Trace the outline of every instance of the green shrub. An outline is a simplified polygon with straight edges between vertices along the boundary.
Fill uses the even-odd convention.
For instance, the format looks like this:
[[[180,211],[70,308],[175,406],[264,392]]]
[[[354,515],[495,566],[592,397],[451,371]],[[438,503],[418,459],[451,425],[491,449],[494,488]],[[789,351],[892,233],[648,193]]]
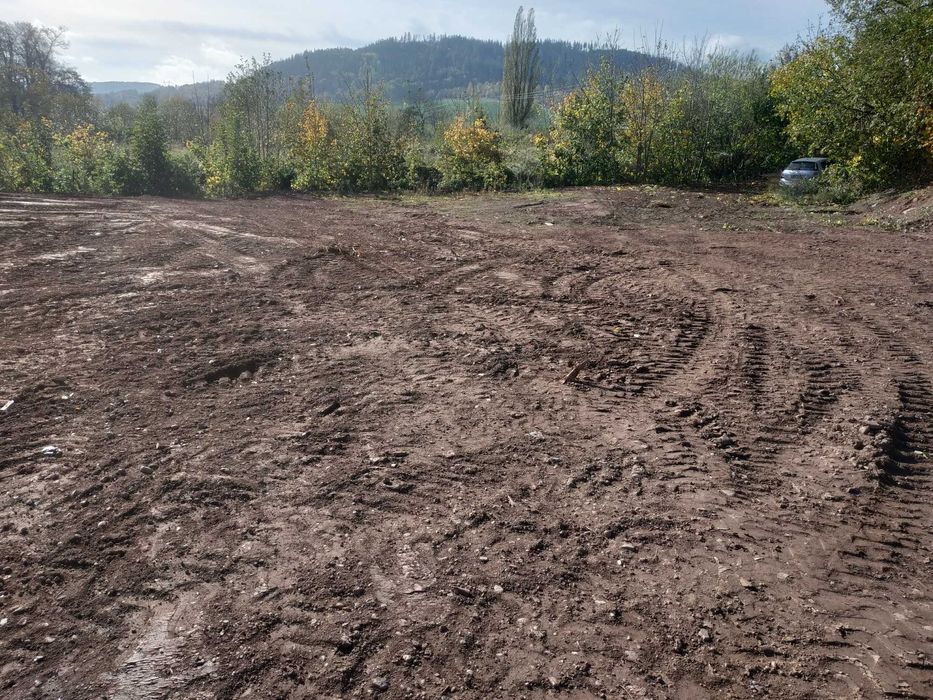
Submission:
[[[221,121],[217,124],[213,141],[206,147],[195,147],[194,152],[199,158],[204,172],[204,189],[210,196],[237,196],[256,191],[262,179],[262,164],[243,126],[242,118],[236,111],[223,111]]]
[[[118,149],[113,154],[111,166],[111,176],[114,183],[114,193],[125,195],[138,195],[145,193],[145,183],[144,176],[137,162],[132,156],[128,149]]]
[[[432,155],[428,150],[425,144],[421,144],[418,140],[412,139],[406,145],[404,151],[405,170],[406,174],[405,185],[409,188],[423,192],[435,191],[440,185],[443,177],[442,172],[429,161]]]
[[[261,162],[260,175],[258,190],[265,192],[286,192],[292,190],[297,177],[297,171],[294,163],[286,157],[275,155],[267,158]]]
[[[4,189],[13,191],[44,192],[53,191],[55,183],[55,176],[53,160],[54,137],[52,121],[44,118],[34,121],[23,120],[12,125],[9,130],[4,130],[0,150],[3,184]]]
[[[621,94],[625,84],[624,76],[607,61],[603,61],[598,70],[590,70],[583,85],[566,96],[557,109],[550,133],[534,138],[540,153],[541,173],[545,183],[551,185],[593,185],[619,182],[623,176],[620,146],[625,123],[621,100]]]
[[[534,138],[525,133],[519,133],[512,135],[507,135],[503,147],[503,165],[507,175],[509,185],[522,189],[526,189],[539,187],[543,184],[540,157],[534,142]]]
[[[361,95],[356,96],[339,111],[334,131],[335,167],[334,171],[336,186],[343,191],[376,191],[390,189],[400,186],[404,178],[404,160],[400,141],[393,132],[389,110],[389,104],[380,90],[368,85]]]
[[[833,164],[827,168],[817,182],[817,196],[825,200],[840,204],[850,204],[866,194],[866,187],[857,170],[848,169],[840,164]]]
[[[186,149],[169,153],[170,185],[168,193],[177,196],[197,196],[203,193],[205,176],[201,163],[194,153]]]
[[[171,165],[169,160],[167,138],[154,98],[148,98],[140,105],[130,137],[130,153],[138,172],[140,192],[151,194],[166,194],[171,192]]]

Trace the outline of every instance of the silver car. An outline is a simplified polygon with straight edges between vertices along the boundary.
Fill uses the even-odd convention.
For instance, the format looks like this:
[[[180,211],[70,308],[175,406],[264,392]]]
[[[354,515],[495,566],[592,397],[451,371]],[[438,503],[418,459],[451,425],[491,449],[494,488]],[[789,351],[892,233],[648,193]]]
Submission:
[[[802,158],[792,162],[783,170],[780,180],[780,185],[784,187],[795,187],[806,183],[820,176],[826,168],[828,164],[828,159],[824,158]]]

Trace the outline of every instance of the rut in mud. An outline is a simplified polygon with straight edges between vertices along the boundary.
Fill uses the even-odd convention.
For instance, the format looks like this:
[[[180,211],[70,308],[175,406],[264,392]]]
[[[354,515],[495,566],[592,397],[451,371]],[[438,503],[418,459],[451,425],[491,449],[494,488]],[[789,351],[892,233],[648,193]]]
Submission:
[[[933,477],[933,289],[931,232],[920,227],[898,232],[861,227],[856,214],[807,214],[744,195],[627,189],[421,200],[276,198],[238,202],[0,198],[0,696],[45,698],[604,697],[933,697]]]

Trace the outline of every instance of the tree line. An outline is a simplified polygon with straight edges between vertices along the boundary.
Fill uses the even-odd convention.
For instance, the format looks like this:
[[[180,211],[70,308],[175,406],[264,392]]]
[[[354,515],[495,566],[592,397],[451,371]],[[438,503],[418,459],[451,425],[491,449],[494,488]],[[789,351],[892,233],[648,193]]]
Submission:
[[[11,191],[226,196],[279,191],[340,191],[498,189],[507,187],[647,183],[694,185],[741,181],[774,170],[798,155],[827,156],[833,164],[824,179],[825,196],[844,200],[874,189],[928,182],[933,172],[933,8],[928,0],[831,0],[833,24],[790,46],[772,63],[700,43],[687,50],[656,42],[637,67],[613,60],[615,47],[609,41],[599,64],[588,69],[576,87],[556,94],[541,86],[541,53],[532,10],[519,9],[511,37],[502,48],[498,105],[476,87],[457,100],[438,101],[417,88],[400,101],[390,100],[372,65],[365,65],[338,101],[317,94],[313,74],[285,75],[268,57],[241,62],[218,91],[101,108],[77,73],[60,63],[62,32],[25,23],[0,23],[0,189]]]

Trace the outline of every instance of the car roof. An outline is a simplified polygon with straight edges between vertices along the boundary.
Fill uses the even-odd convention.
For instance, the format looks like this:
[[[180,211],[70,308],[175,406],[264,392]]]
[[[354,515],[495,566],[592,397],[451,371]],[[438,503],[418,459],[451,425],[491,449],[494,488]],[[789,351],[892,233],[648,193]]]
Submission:
[[[799,158],[794,160],[793,162],[802,162],[821,163],[829,161],[827,158],[819,157],[811,157],[807,158]]]

